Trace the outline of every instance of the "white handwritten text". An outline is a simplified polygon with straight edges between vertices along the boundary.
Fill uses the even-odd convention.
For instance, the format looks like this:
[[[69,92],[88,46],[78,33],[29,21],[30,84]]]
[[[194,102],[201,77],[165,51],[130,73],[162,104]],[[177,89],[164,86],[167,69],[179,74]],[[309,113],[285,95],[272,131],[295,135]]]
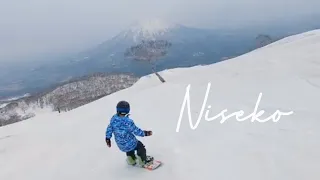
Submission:
[[[220,122],[221,124],[225,122],[229,117],[230,119],[233,115],[234,116],[236,117],[237,121],[244,121],[250,118],[251,116],[251,122],[257,121],[260,122],[266,122],[272,119],[274,123],[275,122],[278,122],[280,119],[282,115],[289,115],[293,114],[293,111],[287,112],[282,112],[278,110],[272,115],[265,119],[259,119],[260,116],[264,114],[265,110],[260,110],[257,114],[258,106],[259,104],[261,99],[262,93],[260,93],[256,104],[253,112],[249,115],[245,117],[241,118],[240,117],[244,115],[244,111],[242,110],[229,114],[231,115],[225,116],[227,109],[222,110],[221,112],[213,117],[210,118],[208,117],[209,111],[208,109],[205,114],[205,120],[207,121],[211,121],[216,119],[220,117],[222,118]],[[179,132],[184,111],[186,105],[187,105],[189,122],[190,126],[193,130],[197,128],[200,122],[204,112],[206,106],[209,93],[211,85],[211,83],[208,83],[207,89],[199,116],[195,125],[193,125],[191,116],[190,101],[190,92],[189,94],[191,84],[189,84],[186,89],[186,93],[184,99],[180,113],[180,114],[177,125],[176,132]],[[212,106],[208,106],[209,110],[211,107]]]

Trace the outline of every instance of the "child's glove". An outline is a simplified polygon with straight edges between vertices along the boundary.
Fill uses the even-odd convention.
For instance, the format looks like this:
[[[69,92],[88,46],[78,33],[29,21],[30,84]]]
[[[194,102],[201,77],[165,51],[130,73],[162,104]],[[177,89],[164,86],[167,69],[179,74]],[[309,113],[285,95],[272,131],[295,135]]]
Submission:
[[[107,144],[108,147],[111,147],[111,140],[107,138],[105,140]]]
[[[152,135],[152,131],[144,131],[144,135],[147,136],[151,136]]]

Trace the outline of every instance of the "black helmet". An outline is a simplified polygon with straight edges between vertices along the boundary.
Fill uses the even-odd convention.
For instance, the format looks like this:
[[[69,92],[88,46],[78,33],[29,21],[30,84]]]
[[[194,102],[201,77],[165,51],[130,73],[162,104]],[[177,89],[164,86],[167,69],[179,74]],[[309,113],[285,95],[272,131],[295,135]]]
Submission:
[[[126,101],[121,101],[117,103],[116,109],[118,114],[128,114],[130,111],[130,104]]]

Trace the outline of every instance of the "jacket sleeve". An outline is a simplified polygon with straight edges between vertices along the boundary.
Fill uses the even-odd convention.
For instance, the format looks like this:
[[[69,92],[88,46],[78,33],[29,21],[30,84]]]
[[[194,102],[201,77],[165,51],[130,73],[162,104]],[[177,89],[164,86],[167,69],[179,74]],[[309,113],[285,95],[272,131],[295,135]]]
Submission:
[[[134,134],[134,135],[144,137],[145,135],[143,130],[142,130],[138,127],[137,127],[133,121],[133,120],[130,119],[130,121],[129,125],[128,130]]]
[[[106,138],[111,139],[113,131],[113,129],[111,125],[111,122],[106,129]]]

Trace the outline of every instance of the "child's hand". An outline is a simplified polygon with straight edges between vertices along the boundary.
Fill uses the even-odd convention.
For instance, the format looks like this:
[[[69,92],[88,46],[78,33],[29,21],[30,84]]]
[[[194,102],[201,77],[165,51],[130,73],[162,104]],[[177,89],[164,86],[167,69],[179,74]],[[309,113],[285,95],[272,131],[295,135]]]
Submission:
[[[111,147],[111,143],[110,139],[107,138],[105,139],[108,147]]]
[[[152,135],[152,131],[144,131],[145,136],[151,136]]]

